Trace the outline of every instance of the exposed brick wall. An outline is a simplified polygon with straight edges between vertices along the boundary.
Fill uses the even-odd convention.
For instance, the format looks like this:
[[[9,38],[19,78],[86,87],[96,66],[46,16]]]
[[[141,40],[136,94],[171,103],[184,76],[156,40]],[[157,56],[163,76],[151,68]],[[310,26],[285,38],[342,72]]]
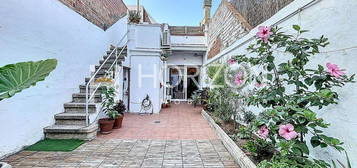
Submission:
[[[281,9],[293,1],[294,0],[230,0],[230,4],[231,2],[239,12],[240,13],[247,19],[248,23],[254,27],[258,26],[260,24],[271,17]]]
[[[208,58],[212,58],[220,52],[216,51],[220,51],[230,46],[236,41],[241,38],[249,32],[252,28],[245,19],[234,7],[234,6],[225,0],[222,1],[216,12],[209,22],[208,35],[208,46],[209,50],[208,54]]]
[[[127,14],[127,8],[123,1],[121,0],[58,0],[81,15],[89,21],[96,25],[105,30],[107,29],[115,23],[121,18]]]
[[[208,53],[208,59],[211,59],[212,58],[221,52],[222,42],[220,38],[217,38],[212,45],[211,49]]]

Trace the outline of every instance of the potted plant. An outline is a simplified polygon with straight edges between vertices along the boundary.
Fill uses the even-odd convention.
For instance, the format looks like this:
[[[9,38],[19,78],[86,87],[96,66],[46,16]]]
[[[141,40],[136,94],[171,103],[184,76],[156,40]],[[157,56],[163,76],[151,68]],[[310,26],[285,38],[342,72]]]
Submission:
[[[113,128],[116,129],[118,129],[122,127],[122,123],[124,116],[124,112],[126,111],[126,107],[123,101],[121,100],[117,103],[116,103],[113,109],[119,114],[114,123],[114,124]]]
[[[114,125],[115,119],[118,118],[119,114],[118,112],[113,109],[115,103],[114,102],[115,90],[113,87],[109,86],[107,86],[103,91],[103,97],[102,108],[103,112],[107,115],[108,118],[99,119],[100,131],[103,134],[107,134],[111,133],[112,130]]]
[[[141,19],[140,12],[134,11],[129,11],[129,21],[130,23],[139,24]]]
[[[99,120],[100,128],[100,132],[103,134],[110,134],[112,131],[116,117],[117,119],[119,115],[117,111],[113,110],[111,110],[107,112],[106,113],[108,117],[109,118],[104,118]]]

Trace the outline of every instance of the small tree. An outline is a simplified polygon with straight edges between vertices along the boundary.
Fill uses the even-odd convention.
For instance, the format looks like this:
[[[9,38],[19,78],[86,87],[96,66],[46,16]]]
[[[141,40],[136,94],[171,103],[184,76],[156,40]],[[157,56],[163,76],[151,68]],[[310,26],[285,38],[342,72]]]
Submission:
[[[307,39],[300,36],[307,31],[302,29],[298,26],[294,24],[293,28],[297,33],[297,35],[291,35],[283,32],[278,28],[260,27],[257,36],[257,43],[249,46],[247,51],[257,56],[253,57],[245,55],[240,55],[232,57],[229,61],[231,63],[247,63],[253,67],[263,67],[262,73],[257,74],[253,74],[245,76],[245,82],[254,84],[257,88],[248,96],[243,98],[247,105],[260,107],[264,109],[260,114],[253,124],[255,129],[262,138],[273,143],[276,150],[280,151],[271,162],[264,161],[261,167],[274,165],[274,162],[283,162],[289,166],[306,165],[313,166],[326,167],[329,165],[322,161],[307,159],[310,152],[306,142],[310,142],[313,147],[320,147],[324,148],[330,146],[339,151],[343,150],[341,141],[335,138],[325,135],[322,129],[328,128],[330,124],[326,123],[323,119],[318,117],[315,111],[316,107],[320,109],[331,104],[338,104],[338,94],[334,89],[354,80],[354,75],[350,76],[345,75],[345,72],[336,65],[331,63],[326,64],[326,69],[321,65],[317,65],[316,69],[309,61],[314,56],[319,53],[321,47],[325,47],[329,44],[328,39],[323,36],[317,39]],[[285,61],[279,63],[276,59],[276,53],[284,53],[289,55],[284,58]],[[308,138],[306,134],[312,134]]]

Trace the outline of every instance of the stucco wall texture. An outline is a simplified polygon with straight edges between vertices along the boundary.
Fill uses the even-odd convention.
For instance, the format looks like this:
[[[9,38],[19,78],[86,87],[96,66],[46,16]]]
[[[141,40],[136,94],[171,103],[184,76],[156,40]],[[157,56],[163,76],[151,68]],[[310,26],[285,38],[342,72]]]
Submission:
[[[261,25],[269,25],[278,24],[279,27],[284,27],[283,31],[292,32],[292,25],[296,24],[300,25],[303,29],[310,30],[304,37],[311,38],[317,38],[324,34],[328,38],[331,44],[322,50],[322,53],[315,56],[312,60],[311,65],[315,67],[318,63],[324,66],[327,62],[335,63],[345,70],[348,75],[357,74],[357,61],[356,57],[357,53],[357,32],[355,29],[357,22],[352,22],[350,18],[357,18],[357,12],[355,12],[357,5],[356,1],[346,0],[331,0],[315,1],[317,3],[288,18],[282,19],[303,7],[314,0],[301,0],[291,2],[291,3]],[[348,153],[354,167],[357,165],[357,120],[356,122],[357,114],[356,102],[357,98],[357,84],[348,84],[344,87],[336,90],[340,95],[339,104],[326,107],[321,110],[317,110],[319,116],[323,117],[332,126],[324,131],[327,135],[336,137],[340,139],[344,142],[344,147]],[[219,61],[225,61],[232,56],[247,53],[246,49],[252,40],[258,30],[255,27],[251,32],[220,53],[215,58],[208,60],[207,64]],[[329,162],[337,159],[345,163],[346,159],[343,153],[338,152],[331,148],[316,148],[312,150],[312,155],[316,158],[323,159]],[[277,59],[282,60],[286,55],[277,55]]]
[[[0,101],[0,158],[6,155],[17,151],[28,145],[32,144],[43,138],[43,128],[54,123],[54,114],[63,112],[63,104],[71,101],[72,94],[79,92],[79,85],[84,83],[84,78],[89,76],[90,65],[96,65],[108,49],[110,45],[117,45],[119,41],[127,31],[127,16],[121,19],[105,32],[103,30],[89,22],[84,18],[58,1],[48,0],[5,0],[0,6],[0,66],[13,63],[27,61],[34,61],[51,58],[56,58],[58,61],[58,66],[45,81],[40,82],[35,86],[25,90],[11,98]]]

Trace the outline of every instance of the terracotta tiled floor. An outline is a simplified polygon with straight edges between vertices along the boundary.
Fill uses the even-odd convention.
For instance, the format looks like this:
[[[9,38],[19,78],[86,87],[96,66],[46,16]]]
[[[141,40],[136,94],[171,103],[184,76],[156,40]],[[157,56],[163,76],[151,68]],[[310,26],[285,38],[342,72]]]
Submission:
[[[170,108],[163,109],[159,114],[148,115],[126,114],[124,118],[123,125],[122,129],[114,130],[112,134],[106,135],[98,135],[98,138],[103,139],[133,139],[144,140],[148,139],[157,140],[201,140],[218,139],[206,120],[201,116],[201,107],[194,108],[191,104],[182,103],[180,104],[172,104]],[[158,121],[161,123],[154,123]]]

